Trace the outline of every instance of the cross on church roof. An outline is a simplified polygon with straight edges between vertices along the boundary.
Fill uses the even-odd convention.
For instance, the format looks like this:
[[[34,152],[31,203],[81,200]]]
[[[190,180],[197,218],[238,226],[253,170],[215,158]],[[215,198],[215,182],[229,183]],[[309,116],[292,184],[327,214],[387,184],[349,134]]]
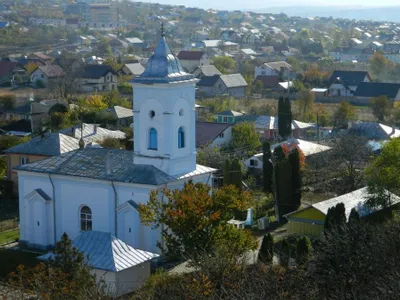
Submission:
[[[164,29],[164,25],[162,21],[161,23],[161,37],[165,37]]]

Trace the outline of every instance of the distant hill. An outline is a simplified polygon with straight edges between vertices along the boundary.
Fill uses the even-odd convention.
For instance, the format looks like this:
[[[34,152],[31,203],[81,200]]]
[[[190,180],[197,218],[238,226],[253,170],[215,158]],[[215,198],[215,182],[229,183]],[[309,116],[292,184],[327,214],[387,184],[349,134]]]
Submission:
[[[392,7],[350,7],[308,6],[289,6],[287,7],[274,7],[262,9],[257,9],[256,12],[279,14],[283,12],[289,16],[310,17],[329,17],[350,19],[383,21],[400,22],[400,6]]]

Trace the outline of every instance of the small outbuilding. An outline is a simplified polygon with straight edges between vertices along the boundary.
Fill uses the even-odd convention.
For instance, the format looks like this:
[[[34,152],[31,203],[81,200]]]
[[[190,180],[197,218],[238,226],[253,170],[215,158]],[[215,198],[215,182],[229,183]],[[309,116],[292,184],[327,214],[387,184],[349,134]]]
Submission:
[[[97,281],[102,280],[107,286],[107,291],[112,295],[122,295],[131,292],[144,283],[150,275],[151,269],[151,260],[159,255],[157,254],[141,250],[134,248],[116,237],[110,233],[97,231],[85,231],[72,242],[73,246],[77,248],[78,251],[83,252],[87,260],[88,265],[92,267]],[[55,255],[51,252],[37,258],[46,261]]]
[[[382,209],[373,209],[365,204],[368,193],[367,186],[349,193],[317,203],[313,204],[310,206],[294,212],[284,215],[284,216],[288,221],[288,233],[291,234],[318,235],[324,232],[324,224],[328,209],[335,206],[340,203],[345,204],[345,211],[346,219],[348,220],[352,209],[355,208],[361,218],[363,218],[377,212]],[[392,206],[396,204],[400,203],[400,197],[397,196],[387,191],[391,198],[391,202]]]

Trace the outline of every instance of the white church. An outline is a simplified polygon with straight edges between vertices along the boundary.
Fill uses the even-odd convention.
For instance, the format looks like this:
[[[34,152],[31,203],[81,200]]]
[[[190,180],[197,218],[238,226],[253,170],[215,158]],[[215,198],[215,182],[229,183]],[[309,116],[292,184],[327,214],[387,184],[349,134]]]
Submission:
[[[187,180],[211,184],[214,169],[196,164],[195,117],[195,77],[183,70],[179,60],[173,55],[163,35],[143,74],[133,80],[134,134],[134,151],[86,148],[17,167],[18,177],[20,220],[20,242],[28,246],[45,249],[53,247],[65,231],[73,240],[86,231],[97,231],[109,233],[131,246],[154,253],[161,253],[156,241],[161,241],[161,228],[155,229],[142,225],[137,209],[139,203],[147,203],[151,190],[159,190],[160,201],[167,201],[160,192],[166,187],[170,189],[180,189]]]

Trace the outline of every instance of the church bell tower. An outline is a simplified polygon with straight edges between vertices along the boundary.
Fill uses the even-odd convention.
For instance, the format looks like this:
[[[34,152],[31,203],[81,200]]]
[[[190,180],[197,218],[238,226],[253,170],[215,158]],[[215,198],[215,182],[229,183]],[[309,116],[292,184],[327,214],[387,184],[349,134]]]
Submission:
[[[134,164],[152,165],[170,175],[182,175],[196,170],[195,105],[195,85],[197,81],[194,76],[184,71],[179,60],[171,51],[165,38],[162,24],[161,29],[161,38],[153,54],[149,59],[144,72],[139,77],[132,79],[133,90],[134,134]]]

